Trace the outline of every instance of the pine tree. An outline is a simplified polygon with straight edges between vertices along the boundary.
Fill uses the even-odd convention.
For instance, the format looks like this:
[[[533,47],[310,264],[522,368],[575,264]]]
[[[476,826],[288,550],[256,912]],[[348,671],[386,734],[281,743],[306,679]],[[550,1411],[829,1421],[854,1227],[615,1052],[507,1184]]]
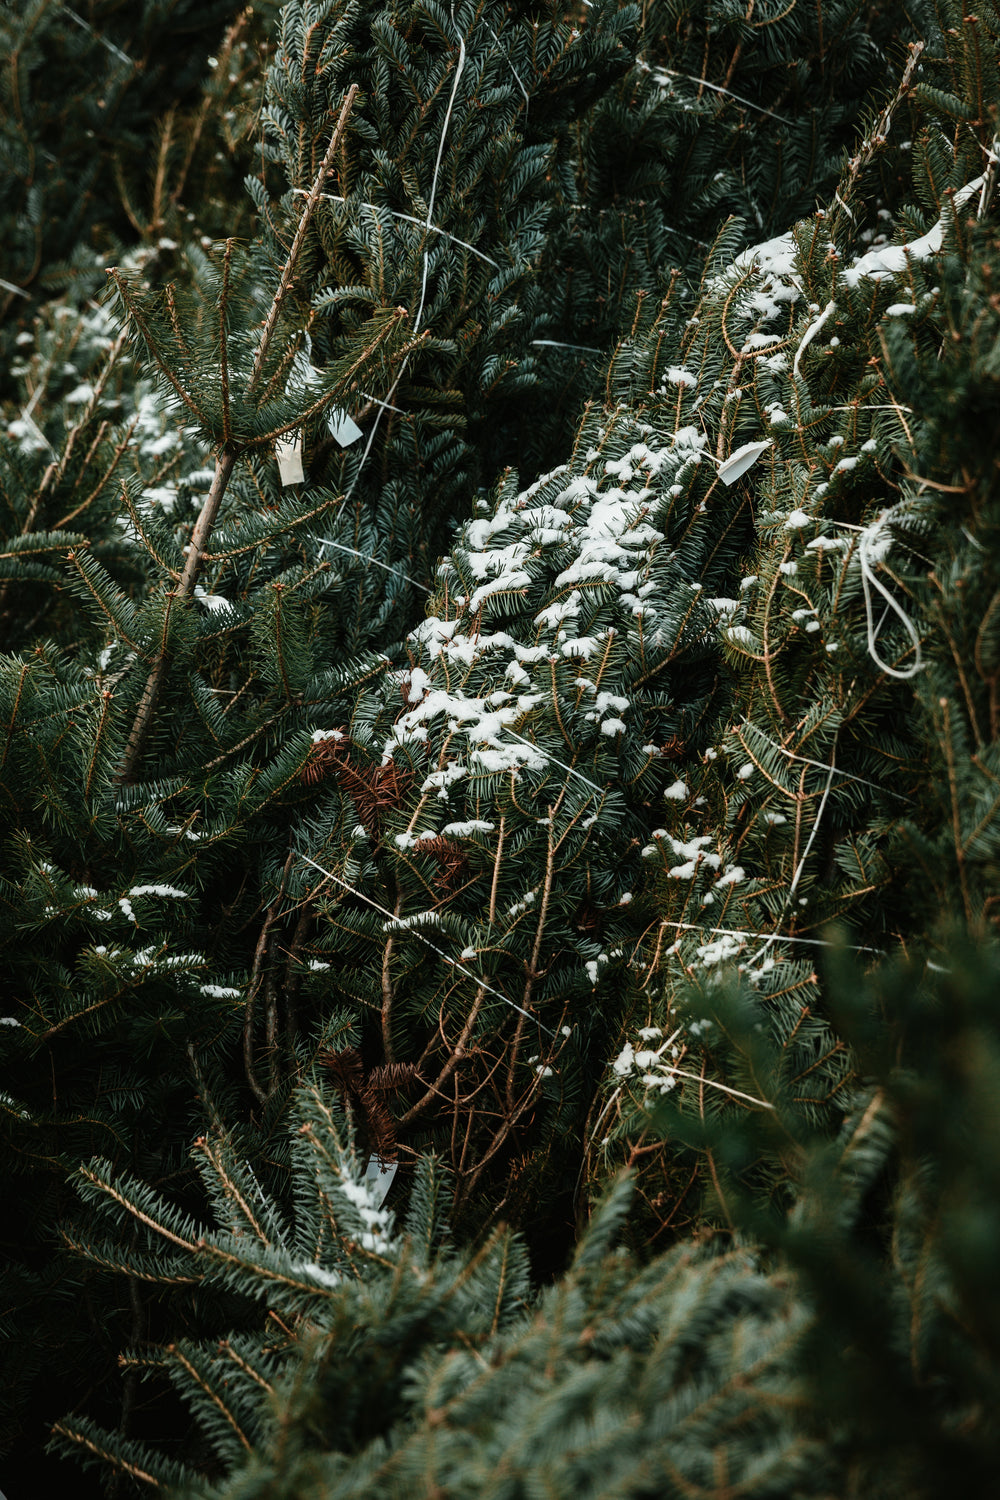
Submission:
[[[996,1384],[997,1299],[992,1274],[1000,1237],[996,1213],[997,944],[974,941],[945,922],[922,947],[866,973],[845,945],[832,941],[822,962],[825,1001],[839,1033],[854,1049],[860,1075],[836,1141],[817,1131],[787,1085],[780,1050],[758,1024],[755,988],[734,976],[691,1002],[731,1055],[735,1072],[767,1095],[773,1107],[742,1118],[697,1119],[669,1099],[657,1105],[650,1121],[652,1134],[664,1134],[677,1154],[711,1153],[720,1200],[734,1225],[780,1258],[811,1314],[794,1362],[805,1378],[804,1428],[823,1439],[842,1472],[829,1492],[927,1500],[951,1493],[957,1473],[974,1489],[990,1486],[997,1462]],[[759,1158],[770,1157],[785,1193],[760,1196]],[[797,1199],[788,1211],[789,1182]]]
[[[92,1371],[100,1425],[74,1429],[126,1463],[155,1463],[130,1441],[138,1363],[119,1408],[103,1377],[128,1338],[187,1389],[224,1379],[219,1331],[276,1391],[278,1420],[251,1374],[230,1417],[201,1388],[200,1411],[235,1483],[323,1493],[333,1484],[535,1487],[669,1493],[688,1485],[845,1494],[886,1430],[903,1454],[883,1489],[901,1495],[970,1453],[985,1474],[995,1438],[975,1406],[989,1379],[940,1307],[990,1305],[982,1274],[939,1226],[952,1216],[991,1245],[988,1154],[950,1200],[956,1165],[886,1059],[905,1042],[957,1121],[968,1120],[968,1079],[936,1073],[933,1044],[992,1063],[983,1003],[939,1033],[898,995],[867,1036],[820,964],[834,918],[863,955],[903,945],[956,965],[955,994],[989,992],[991,962],[949,948],[931,930],[941,910],[987,940],[996,893],[993,451],[980,416],[993,406],[998,16],[952,2],[907,10],[919,37],[832,183],[889,20],[883,6],[654,8],[596,8],[582,30],[557,11],[289,1],[281,15],[245,206],[227,201],[247,122],[223,106],[254,98],[249,30],[235,22],[200,104],[133,92],[137,122],[166,105],[149,196],[120,173],[111,207],[82,197],[62,264],[34,278],[68,293],[19,324],[4,452],[3,729],[6,1170],[22,1212],[10,1232],[13,1389]],[[344,1322],[313,1342],[268,1343],[251,1299],[325,1221],[284,1127],[290,1088],[321,1068],[355,1122],[360,1151],[428,1184],[433,1150],[454,1173],[452,1291],[437,1308],[439,1257],[414,1276],[401,1324],[386,1320],[406,1243],[366,1245],[353,1166],[330,1135],[332,1220],[353,1226],[325,1267],[369,1289],[386,1414],[339,1406],[354,1356]],[[768,1248],[678,1249],[637,1271],[608,1250],[623,1200],[614,1196],[551,1296],[503,1334],[469,1237],[524,1258],[493,1226],[519,1221],[543,1275],[560,1269],[570,1234],[626,1161],[646,1204],[624,1233],[658,1248],[690,1227],[748,1230]],[[881,1298],[892,1308],[874,1327],[928,1374],[942,1402],[912,1402],[936,1445],[933,1474],[920,1475],[902,1365],[864,1351],[863,1389],[890,1395],[858,1413],[798,1333],[812,1317],[841,1359]],[[209,1073],[240,1132],[199,1147],[222,1214],[219,1232],[196,1229],[186,1146],[203,1123]],[[128,223],[138,241],[111,272],[111,310],[89,307],[96,257]],[[253,1227],[230,1216],[260,1190],[277,1259],[246,1254]],[[651,131],[685,179],[643,202]],[[896,1233],[898,1278],[876,1257],[853,1282],[845,1270],[872,1233]],[[165,1271],[136,1217],[145,1205],[187,1258]],[[826,205],[790,228],[807,149]],[[685,1323],[680,1366],[634,1310]],[[71,1246],[91,1256],[78,1308],[60,1300]],[[669,277],[660,250],[676,209],[690,249]],[[905,1110],[899,1206],[879,1206]],[[77,1201],[62,1177],[97,1151],[106,1159]],[[12,151],[49,128],[38,112],[4,127]],[[575,363],[590,334],[616,350],[604,370]],[[21,24],[85,30],[42,5]],[[591,1361],[593,1328],[609,1310],[616,1329]],[[117,1202],[111,1240],[99,1246],[94,1219]],[[742,973],[743,1011],[725,1008],[732,970]],[[564,449],[557,445],[584,393],[592,400]],[[89,40],[110,67],[117,31]]]
[[[188,1286],[257,1303],[252,1331],[131,1352],[124,1363],[151,1379],[170,1379],[210,1445],[215,1481],[200,1478],[184,1452],[175,1459],[76,1417],[57,1424],[56,1443],[88,1461],[109,1463],[142,1485],[193,1495],[417,1495],[436,1488],[464,1495],[523,1495],[542,1479],[555,1495],[681,1493],[685,1484],[717,1485],[720,1463],[755,1496],[808,1475],[820,1451],[796,1430],[788,1361],[804,1323],[779,1282],[763,1274],[747,1251],[677,1250],[641,1270],[612,1248],[630,1197],[623,1180],[596,1215],[565,1278],[529,1310],[525,1248],[507,1231],[497,1232],[473,1254],[446,1245],[447,1185],[431,1156],[421,1159],[401,1233],[353,1162],[330,1096],[310,1083],[297,1094],[292,1128],[294,1217],[270,1200],[225,1137],[199,1140],[194,1150],[219,1223],[211,1231],[100,1161],[80,1169],[78,1186],[114,1229],[113,1239],[79,1246],[97,1265],[169,1287]],[[121,1251],[121,1226],[135,1223],[141,1242],[127,1258]]]
[[[762,1019],[782,1042],[786,1078],[818,1122],[834,1128],[852,1087],[852,1056],[829,1024],[816,966],[826,922],[842,922],[856,947],[873,955],[926,934],[941,911],[957,911],[975,935],[985,934],[995,884],[994,795],[987,787],[995,744],[989,713],[990,490],[954,417],[958,389],[991,390],[988,296],[992,262],[993,123],[998,76],[995,30],[987,53],[981,21],[950,27],[949,53],[913,52],[899,89],[850,163],[833,204],[791,233],[739,255],[715,278],[711,315],[700,324],[683,399],[711,414],[710,391],[721,380],[733,426],[755,440],[756,540],[735,598],[721,601],[720,632],[734,675],[731,716],[700,763],[681,768],[691,799],[673,808],[646,850],[656,890],[639,990],[588,1136],[594,1169],[612,1169],[642,1139],[645,1099],[679,1086],[692,1111],[754,1110],[757,1092],[715,1072],[715,1049],[689,1027],[681,997],[691,976],[710,989],[719,970],[737,964],[758,988]],[[684,1226],[701,1201],[691,1177],[665,1151],[644,1154],[644,1186],[657,1221]],[[893,243],[878,199],[865,211],[865,184],[906,168],[924,208],[903,207]],[[947,71],[953,88],[984,101],[978,124],[946,153],[940,143],[944,116],[973,108],[926,81]],[[957,494],[968,495],[972,509],[956,521]],[[972,593],[953,559],[960,546]],[[718,1208],[709,1162],[704,1183]]]
[[[552,467],[563,458],[574,409],[594,394],[607,356],[629,329],[635,295],[661,296],[673,277],[695,300],[707,254],[724,224],[732,227],[735,249],[784,230],[834,191],[843,155],[872,96],[882,95],[886,48],[901,45],[898,7],[888,27],[872,6],[854,0],[815,7],[778,7],[773,12],[710,0],[650,0],[644,6],[634,64],[577,118],[562,139],[558,165],[558,220],[548,238],[533,295],[544,310],[546,340],[539,348],[548,381],[558,380],[559,400],[546,421],[537,413],[520,427],[520,466]]]
[[[195,1101],[193,1058],[224,1058],[268,1131],[306,1057],[332,1044],[328,1013],[306,950],[314,873],[295,856],[311,822],[328,825],[330,793],[308,771],[328,725],[350,717],[367,681],[385,676],[391,632],[404,630],[415,570],[429,576],[428,546],[470,480],[463,426],[516,364],[518,290],[528,276],[548,211],[540,187],[547,153],[518,139],[524,78],[566,112],[575,82],[601,75],[619,49],[614,15],[581,37],[559,21],[539,25],[507,10],[364,14],[354,5],[288,5],[268,82],[263,165],[250,190],[263,229],[252,244],[188,245],[175,283],[159,288],[147,247],[109,275],[122,336],[91,310],[65,337],[86,355],[79,399],[65,403],[57,308],[21,376],[38,398],[9,435],[18,452],[6,497],[16,538],[6,557],[10,644],[23,650],[3,662],[5,837],[10,856],[3,889],[10,1090],[4,1095],[7,1160],[25,1207],[11,1252],[20,1266],[43,1265],[37,1304],[16,1295],[17,1349],[35,1323],[34,1367],[69,1369],[91,1337],[84,1324],[61,1320],[48,1295],[52,1224],[70,1205],[46,1177],[102,1148],[156,1179],[182,1169]],[[304,436],[309,483],[276,473],[274,445]],[[38,642],[33,621],[55,583],[57,642]],[[350,409],[365,426],[364,441],[340,454]],[[112,390],[126,425],[115,432],[101,403]],[[354,66],[370,91],[336,82]],[[101,1316],[102,1357],[117,1337]]]
[[[873,1495],[879,1500],[944,1500],[959,1474],[978,1492],[988,1492],[997,1463],[997,1250],[998,950],[949,939],[947,968],[899,962],[866,977],[840,948],[826,969],[830,1006],[867,1074],[836,1142],[819,1136],[789,1091],[752,1122],[706,1121],[662,1103],[650,1123],[678,1151],[714,1151],[738,1233],[686,1241],[640,1265],[616,1247],[632,1196],[627,1174],[597,1208],[566,1273],[539,1295],[530,1291],[523,1244],[497,1232],[473,1256],[446,1243],[447,1181],[429,1156],[419,1166],[401,1233],[362,1180],[332,1098],[313,1083],[299,1091],[293,1116],[294,1212],[270,1200],[225,1133],[200,1139],[194,1148],[218,1225],[209,1229],[98,1161],[79,1170],[77,1183],[116,1233],[78,1248],[100,1268],[145,1277],[219,1309],[227,1294],[252,1311],[241,1328],[130,1351],[124,1367],[176,1390],[202,1435],[174,1448],[126,1441],[78,1416],[57,1424],[57,1448],[113,1466],[148,1485],[192,1497],[423,1495],[436,1490],[463,1496],[616,1496],[751,1495]],[[781,1076],[780,1049],[754,1025],[757,996],[747,983],[717,994],[708,1010],[755,1062],[756,1078]],[[798,1187],[794,1211],[757,1201],[742,1171],[754,1149],[783,1154]],[[141,1245],[123,1255],[121,1224],[136,1224]]]
[[[555,1143],[577,1128],[592,1085],[589,1059],[603,1055],[614,1013],[613,984],[602,985],[603,1005],[593,1006],[593,989],[634,926],[629,907],[650,800],[677,783],[672,761],[714,718],[720,657],[708,595],[725,584],[747,534],[746,497],[714,482],[697,430],[680,426],[643,377],[631,382],[629,350],[621,358],[622,405],[584,418],[570,462],[519,494],[508,478],[491,508],[463,528],[441,567],[427,618],[409,638],[409,665],[358,702],[350,721],[329,725],[313,750],[305,775],[332,788],[323,816],[303,825],[299,849],[321,917],[312,953],[329,968],[328,986],[361,1008],[370,1055],[417,1069],[400,1122],[423,1136],[426,1123],[457,1174],[460,1204],[483,1182],[510,1176],[512,1160],[541,1138],[555,1155],[534,1154],[528,1179],[507,1189],[538,1195],[537,1171],[548,1160],[550,1183],[567,1170]],[[668,303],[647,339],[667,339],[680,314]]]
[[[5,7],[0,24],[4,60],[0,144],[5,169],[0,187],[0,213],[6,256],[0,295],[0,319],[21,319],[35,298],[51,296],[54,288],[94,281],[94,253],[98,252],[98,278],[111,248],[130,244],[137,230],[151,247],[179,237],[184,214],[197,206],[203,232],[219,232],[212,220],[213,198],[232,207],[237,178],[231,158],[242,126],[234,125],[238,107],[253,118],[254,60],[275,0],[244,8],[219,0],[206,5],[189,0],[97,0],[80,10],[42,0],[23,4]],[[153,164],[151,191],[138,178],[136,163],[145,171]]]

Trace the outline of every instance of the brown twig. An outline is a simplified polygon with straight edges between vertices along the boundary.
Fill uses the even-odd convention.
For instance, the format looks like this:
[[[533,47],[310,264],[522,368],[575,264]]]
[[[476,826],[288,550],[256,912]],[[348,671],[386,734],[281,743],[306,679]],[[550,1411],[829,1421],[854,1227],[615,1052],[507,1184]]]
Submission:
[[[306,202],[284,266],[278,289],[271,304],[255,359],[248,387],[248,395],[253,393],[263,371],[264,363],[284,300],[290,288],[296,264],[310,223],[321,195],[322,188],[344,131],[359,88],[358,84],[352,84],[347,93],[330,142]]]
[[[347,94],[321,167],[309,194],[264,325],[246,392],[252,395],[260,378],[284,300],[291,285],[297,261],[324,182],[358,91],[358,85],[352,85]],[[229,482],[241,450],[226,443],[217,456],[213,482],[192,534],[186,565],[174,594],[176,602],[183,602],[191,596]],[[149,674],[131,731],[117,779],[125,783],[131,776],[155,710],[168,661],[165,642]],[[193,404],[170,370],[161,364],[165,374],[186,404]],[[115,270],[112,274],[128,304],[128,287]],[[225,270],[228,274],[231,241],[227,242]],[[129,306],[141,329],[143,321],[137,309]],[[225,344],[225,327],[219,331]],[[227,369],[223,348],[223,370]]]
[[[286,860],[276,898],[266,912],[256,946],[250,983],[248,987],[245,1006],[243,1032],[243,1046],[244,1068],[250,1088],[260,1103],[266,1105],[273,1089],[274,1079],[269,1076],[269,1088],[267,1092],[262,1089],[256,1077],[253,1054],[253,1027],[256,995],[261,983],[261,976],[266,957],[270,931],[277,917],[284,894],[294,855],[290,853]]]
[[[442,1085],[454,1071],[465,1055],[465,1048],[481,1009],[486,993],[485,987],[480,986],[464,1026],[450,1056],[443,1066],[435,1083],[428,1088],[423,1096],[406,1112],[398,1123],[401,1128],[407,1125],[440,1095]]]
[[[381,967],[381,986],[382,994],[381,1017],[381,1027],[384,1055],[390,1065],[396,1061],[392,1043],[391,1028],[391,1017],[393,998],[393,991],[391,969],[391,961],[394,944],[393,934],[391,930],[386,938]],[[393,913],[394,918],[398,918],[402,908],[402,891],[397,888],[397,897]]]
[[[235,450],[224,451],[217,457],[215,472],[210,490],[194,528],[184,570],[172,597],[175,602],[182,602],[192,595],[202,556],[212,530],[237,458]],[[167,641],[165,635],[161,642],[161,648],[149,674],[117,776],[119,783],[127,782],[131,776],[155,711],[168,661]]]

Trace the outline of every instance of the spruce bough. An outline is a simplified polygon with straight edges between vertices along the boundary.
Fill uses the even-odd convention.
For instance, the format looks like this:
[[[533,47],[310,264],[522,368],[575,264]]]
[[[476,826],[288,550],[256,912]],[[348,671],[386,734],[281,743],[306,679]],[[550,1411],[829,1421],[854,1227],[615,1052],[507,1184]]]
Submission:
[[[948,1196],[950,1122],[981,1110],[970,1076],[937,1064],[970,1049],[990,1068],[985,1001],[990,971],[995,874],[992,450],[976,417],[993,396],[995,16],[913,13],[920,32],[859,135],[853,120],[883,18],[844,3],[816,15],[694,15],[687,6],[594,11],[583,28],[505,8],[284,6],[248,183],[256,227],[162,248],[152,222],[181,222],[180,186],[202,170],[161,143],[154,212],[113,276],[121,327],[67,297],[17,336],[19,401],[6,431],[3,700],[9,1087],[3,1124],[24,1212],[10,1285],[18,1345],[70,1380],[85,1325],[60,1318],[51,1286],[74,1263],[101,1334],[87,1361],[100,1371],[131,1341],[121,1410],[61,1424],[65,1440],[166,1483],[204,1486],[205,1440],[237,1485],[418,1484],[531,1487],[542,1471],[570,1493],[740,1481],[752,1493],[842,1487],[889,1431],[901,1461],[878,1480],[886,1494],[932,1492],[951,1464],[990,1465],[992,1430],[974,1419],[985,1371],[940,1309],[992,1305],[962,1237],[993,1234],[981,1184]],[[290,1269],[370,1288],[371,1354],[391,1420],[345,1404],[352,1345],[341,1329],[312,1345],[295,1322],[328,1301],[274,1305],[289,1343],[267,1343],[253,1299]],[[139,1371],[156,1367],[195,1403],[205,1432],[175,1467],[137,1437]],[[414,1343],[385,1313],[382,1255],[398,1269],[425,1232],[426,1188],[456,1239],[413,1284]],[[900,945],[919,957],[904,981],[855,979],[863,1018],[824,967],[833,918],[867,963]],[[476,1267],[525,1252],[495,1224],[510,1217],[549,1290],[539,1304],[521,1272],[509,1322]],[[888,1397],[860,1416],[816,1350],[861,1350],[860,1386]],[[653,135],[700,185],[683,203],[643,175]],[[367,1160],[393,1163],[398,1239],[358,1181]],[[936,1077],[942,1109],[925,1117],[895,1065],[905,1048],[916,1077]],[[292,1120],[334,1168],[317,1210]],[[256,1372],[229,1408],[217,1336]],[[790,164],[806,148],[826,207],[798,201]],[[689,1402],[692,1378],[711,1400],[659,1447],[665,1412]],[[470,1297],[431,1315],[442,1255]],[[220,1225],[208,1231],[186,1154],[192,1137]],[[886,1348],[907,1347],[910,1373],[869,1350],[863,1328],[872,1308]],[[938,936],[939,912],[951,911],[982,951]],[[661,1329],[684,1326],[674,1347],[701,1351],[670,1365]],[[575,1330],[545,1391],[556,1327]],[[636,1268],[612,1248],[611,1223],[640,1251]],[[895,1264],[868,1256],[874,1229],[895,1245]],[[640,1283],[657,1328],[628,1311]],[[93,281],[93,248],[79,256],[81,294]]]

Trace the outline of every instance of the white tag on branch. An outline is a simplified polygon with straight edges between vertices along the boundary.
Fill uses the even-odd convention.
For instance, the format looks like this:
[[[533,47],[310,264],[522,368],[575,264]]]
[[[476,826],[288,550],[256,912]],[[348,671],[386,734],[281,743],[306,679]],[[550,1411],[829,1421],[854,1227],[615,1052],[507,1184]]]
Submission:
[[[368,1187],[370,1195],[377,1208],[384,1201],[398,1168],[398,1162],[383,1162],[375,1153],[369,1157],[363,1181]]]
[[[297,432],[277,439],[275,446],[275,455],[278,463],[280,481],[283,486],[302,483],[305,477],[302,460],[303,447],[301,433]]]
[[[363,436],[362,430],[347,413],[335,408],[331,413],[329,419],[329,429],[336,442],[342,447],[349,446]]]
[[[770,438],[743,445],[719,465],[718,476],[727,485],[731,485],[750,469],[760,456],[773,445]]]

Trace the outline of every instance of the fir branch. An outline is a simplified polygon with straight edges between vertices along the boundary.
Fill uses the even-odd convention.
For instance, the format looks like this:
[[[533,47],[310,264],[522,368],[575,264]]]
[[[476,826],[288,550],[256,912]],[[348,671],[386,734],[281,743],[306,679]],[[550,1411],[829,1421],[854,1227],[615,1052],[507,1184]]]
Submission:
[[[169,662],[166,634],[171,602],[182,603],[192,596],[203,556],[237,459],[235,451],[225,450],[217,457],[212,484],[192,533],[187,554],[187,560],[178,585],[168,596],[168,604],[159,652],[148,677],[115,779],[120,785],[130,781],[156,710],[160,692]]]
[[[246,1452],[252,1452],[252,1445],[231,1411],[218,1394],[208,1383],[179,1346],[175,1344],[167,1345],[167,1352],[181,1367],[187,1374],[192,1382],[213,1404],[227,1423]]]
[[[85,1432],[64,1422],[53,1424],[52,1433],[84,1449],[90,1454],[102,1460],[120,1472],[126,1474],[132,1479],[158,1489],[165,1487],[161,1480],[113,1450],[110,1445],[100,1443]]]
[[[302,212],[286,261],[263,328],[247,387],[247,394],[252,396],[263,372],[264,365],[284,302],[292,283],[297,263],[315,210],[320,198],[323,184],[331,168],[359,89],[358,84],[351,84],[343,103],[332,136]]]

